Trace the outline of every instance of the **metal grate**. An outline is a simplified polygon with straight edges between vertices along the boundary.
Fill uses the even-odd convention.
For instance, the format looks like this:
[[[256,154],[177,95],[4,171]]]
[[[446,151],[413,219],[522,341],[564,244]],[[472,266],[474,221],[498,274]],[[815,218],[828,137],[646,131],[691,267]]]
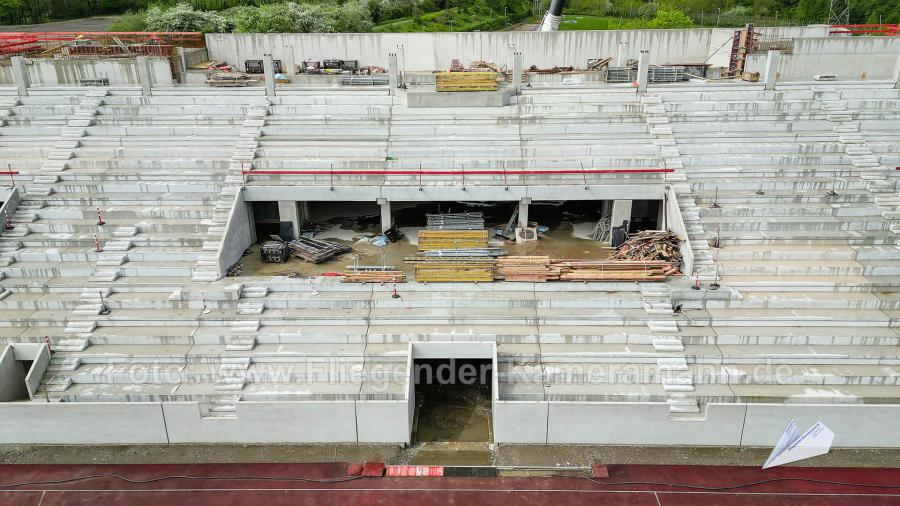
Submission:
[[[679,67],[671,66],[656,66],[650,68],[648,78],[649,82],[678,82],[686,79],[684,67],[678,66]]]
[[[633,74],[633,69],[629,67],[607,67],[603,74],[605,82],[612,83],[625,83],[634,81]]]

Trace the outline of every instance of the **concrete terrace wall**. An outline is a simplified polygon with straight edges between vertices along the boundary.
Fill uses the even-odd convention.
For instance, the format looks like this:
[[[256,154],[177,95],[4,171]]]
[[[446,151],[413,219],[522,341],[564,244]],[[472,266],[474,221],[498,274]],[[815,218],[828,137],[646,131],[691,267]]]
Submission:
[[[252,234],[249,209],[243,198],[243,192],[239,191],[235,196],[231,214],[228,220],[218,259],[219,273],[223,275],[227,269],[241,258],[245,250],[252,245]]]
[[[26,65],[31,87],[68,85],[78,86],[81,80],[108,78],[111,85],[140,85],[136,59],[121,59],[89,60],[30,60]],[[150,58],[151,74],[154,86],[169,86],[173,84],[173,77],[168,59]],[[13,84],[11,66],[1,66],[0,71],[0,84]]]
[[[27,394],[24,380],[25,372],[21,364],[15,359],[13,347],[8,345],[0,353],[0,402],[5,402],[23,399]]]
[[[676,30],[636,30],[533,32],[386,33],[382,34],[206,34],[206,40],[210,58],[225,60],[241,69],[247,59],[262,59],[263,54],[270,53],[287,66],[306,60],[321,60],[329,58],[358,59],[362,65],[378,65],[386,67],[388,53],[397,52],[405,71],[428,71],[448,67],[453,58],[461,58],[465,61],[481,59],[511,66],[511,46],[524,53],[526,66],[535,65],[543,67],[570,65],[584,67],[588,58],[615,56],[620,42],[629,42],[628,56],[636,59],[641,49],[649,50],[652,64],[703,62],[726,41],[730,41],[734,29],[699,28]],[[827,26],[783,27],[765,29],[784,37],[822,37],[827,35]],[[715,55],[714,65],[727,64],[730,45]]]
[[[891,79],[900,51],[900,37],[820,37],[816,38],[795,39],[792,54],[782,54],[777,74],[779,81],[811,80],[816,74],[836,74],[841,81],[864,80],[880,80]],[[749,70],[764,73],[766,54],[756,54],[749,57],[747,64]]]

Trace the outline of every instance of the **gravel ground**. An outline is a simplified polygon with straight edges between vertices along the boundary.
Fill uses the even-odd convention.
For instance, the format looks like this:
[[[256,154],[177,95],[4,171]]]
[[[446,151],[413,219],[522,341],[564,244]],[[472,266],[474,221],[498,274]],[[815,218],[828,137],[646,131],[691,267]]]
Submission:
[[[373,460],[397,464],[407,463],[414,459],[420,448],[391,445],[324,444],[320,445],[174,445],[114,445],[92,446],[68,445],[0,445],[0,463],[41,464],[117,464],[264,462],[316,462]],[[586,466],[593,462],[617,464],[761,465],[771,449],[764,448],[654,447],[615,446],[495,445],[493,461],[502,466]],[[836,449],[827,455],[792,465],[826,467],[900,467],[900,449]]]

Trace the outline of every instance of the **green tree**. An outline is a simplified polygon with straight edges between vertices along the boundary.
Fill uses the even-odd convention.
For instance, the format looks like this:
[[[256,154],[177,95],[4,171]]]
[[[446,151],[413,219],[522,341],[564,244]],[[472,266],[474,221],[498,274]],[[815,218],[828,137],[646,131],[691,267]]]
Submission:
[[[654,19],[649,22],[649,28],[661,29],[688,28],[695,26],[693,20],[680,10],[673,8],[659,8]]]
[[[21,0],[0,0],[0,20],[12,24],[18,22],[21,18],[22,5]]]
[[[193,31],[218,33],[231,31],[231,23],[223,16],[211,11],[197,11],[190,4],[181,3],[169,8],[163,8],[159,6],[154,6],[148,9],[145,18],[147,29],[152,31],[192,32]]]

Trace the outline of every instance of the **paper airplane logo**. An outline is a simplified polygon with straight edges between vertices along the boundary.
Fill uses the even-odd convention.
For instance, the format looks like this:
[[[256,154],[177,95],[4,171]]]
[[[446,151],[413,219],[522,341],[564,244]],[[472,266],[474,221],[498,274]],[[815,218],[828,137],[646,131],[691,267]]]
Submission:
[[[821,455],[828,453],[832,445],[835,435],[830,429],[821,422],[817,422],[800,436],[795,420],[791,420],[763,467],[765,469]]]

